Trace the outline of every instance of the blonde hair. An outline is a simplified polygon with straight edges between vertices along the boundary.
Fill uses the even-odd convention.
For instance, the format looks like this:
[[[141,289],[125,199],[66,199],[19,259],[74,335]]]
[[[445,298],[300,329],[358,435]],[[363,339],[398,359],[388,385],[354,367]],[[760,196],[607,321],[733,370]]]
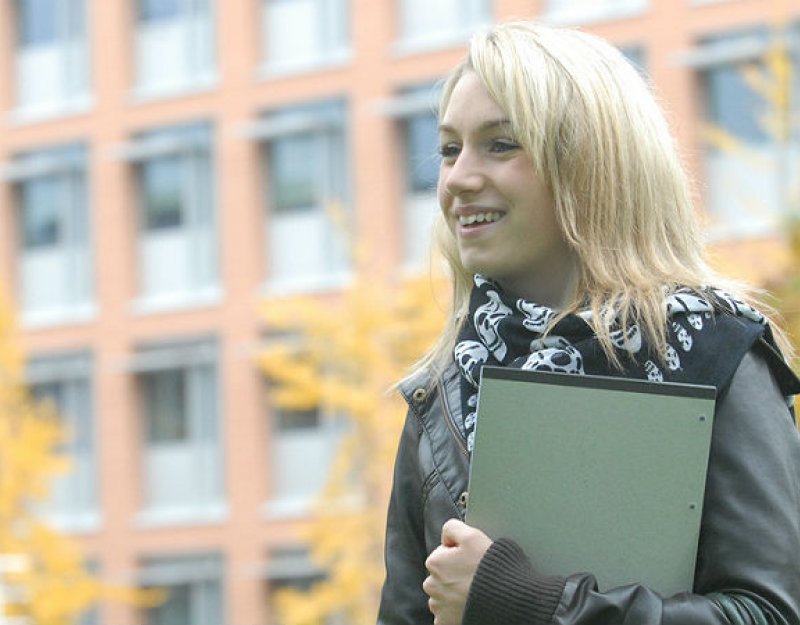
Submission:
[[[530,22],[509,22],[473,36],[467,56],[451,73],[444,84],[439,115],[446,112],[454,87],[466,71],[475,72],[495,102],[508,115],[515,138],[533,159],[535,174],[548,184],[555,202],[556,217],[566,240],[578,258],[578,274],[574,294],[550,327],[566,314],[589,308],[592,326],[611,362],[621,367],[609,336],[616,318],[624,329],[636,322],[661,354],[666,346],[667,320],[665,298],[679,286],[700,290],[709,285],[727,289],[752,302],[748,289],[715,273],[705,261],[704,244],[693,206],[690,187],[665,117],[644,79],[616,48],[599,38],[579,31],[549,27]],[[436,229],[436,244],[453,272],[453,306],[449,322],[435,346],[419,364],[441,371],[452,358],[452,350],[467,308],[472,278],[460,262],[456,242],[440,215]]]

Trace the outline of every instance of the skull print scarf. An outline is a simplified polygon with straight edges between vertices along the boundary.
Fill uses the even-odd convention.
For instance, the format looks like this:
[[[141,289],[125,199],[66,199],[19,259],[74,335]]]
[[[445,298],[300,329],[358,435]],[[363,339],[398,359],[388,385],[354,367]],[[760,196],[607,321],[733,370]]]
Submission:
[[[558,313],[550,308],[506,294],[497,282],[475,274],[468,314],[455,345],[454,356],[460,372],[461,404],[468,449],[472,450],[477,412],[477,393],[482,366],[489,365],[562,373],[620,376],[661,382],[665,381],[712,385],[723,391],[743,356],[757,340],[762,338],[782,363],[766,318],[751,306],[720,290],[709,288],[700,294],[687,288],[679,289],[666,299],[668,326],[666,353],[658,354],[637,325],[631,325],[626,331],[612,327],[611,340],[625,369],[614,367],[609,361],[589,323],[592,314],[588,311],[563,317],[545,337],[544,332]],[[795,388],[789,381],[782,386]]]

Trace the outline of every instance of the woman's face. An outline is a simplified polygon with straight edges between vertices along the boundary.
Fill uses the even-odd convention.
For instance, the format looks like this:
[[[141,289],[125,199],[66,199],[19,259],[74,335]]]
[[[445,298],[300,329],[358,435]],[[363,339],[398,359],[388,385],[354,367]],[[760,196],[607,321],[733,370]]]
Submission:
[[[563,238],[555,216],[554,200],[547,186],[535,173],[531,159],[512,134],[508,118],[493,100],[475,73],[467,70],[455,86],[440,127],[441,164],[438,191],[440,205],[448,225],[456,240],[461,261],[468,272],[483,274],[496,280],[510,293],[552,306],[561,306],[570,287],[575,265],[574,254]]]

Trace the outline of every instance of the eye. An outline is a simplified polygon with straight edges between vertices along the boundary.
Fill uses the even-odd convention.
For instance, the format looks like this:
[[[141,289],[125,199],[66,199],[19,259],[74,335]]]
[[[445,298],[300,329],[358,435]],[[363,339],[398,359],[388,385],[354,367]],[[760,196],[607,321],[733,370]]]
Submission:
[[[505,139],[498,139],[492,141],[490,147],[490,151],[497,153],[503,153],[510,152],[515,150],[520,149],[521,146],[517,143],[511,140]]]
[[[442,159],[451,159],[457,157],[460,151],[460,147],[456,144],[451,143],[440,146],[439,153]]]

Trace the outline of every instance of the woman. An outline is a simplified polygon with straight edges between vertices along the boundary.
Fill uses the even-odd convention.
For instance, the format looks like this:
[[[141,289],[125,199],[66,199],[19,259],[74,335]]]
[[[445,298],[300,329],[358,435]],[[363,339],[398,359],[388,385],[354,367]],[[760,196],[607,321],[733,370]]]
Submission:
[[[789,344],[762,314],[745,301],[740,288],[716,276],[705,262],[686,180],[664,118],[642,79],[613,47],[586,34],[512,22],[474,37],[467,56],[446,81],[441,105],[440,244],[453,272],[454,302],[450,323],[417,372],[400,385],[410,407],[398,453],[386,535],[387,574],[378,619],[382,625],[434,623],[438,625],[537,624],[800,624],[800,441],[787,400],[800,391],[800,384],[779,353]],[[715,385],[718,396],[693,591],[666,598],[641,584],[600,592],[592,575],[583,573],[562,577],[537,568],[536,553],[525,553],[509,538],[492,539],[463,522],[479,372],[484,364]]]

